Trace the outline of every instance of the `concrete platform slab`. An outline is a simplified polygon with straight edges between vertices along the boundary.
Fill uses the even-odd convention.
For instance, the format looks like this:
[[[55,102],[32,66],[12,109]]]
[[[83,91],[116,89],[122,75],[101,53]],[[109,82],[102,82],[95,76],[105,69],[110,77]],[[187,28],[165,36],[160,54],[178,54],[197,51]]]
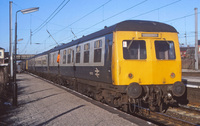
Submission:
[[[18,125],[41,126],[39,125],[71,126],[126,126],[149,125],[147,126],[155,125],[148,122],[138,118],[134,117],[135,120],[131,119],[131,120],[126,119],[122,117],[118,114],[110,112],[106,110],[80,98],[70,93],[63,89],[59,88],[40,79],[34,77],[27,74],[17,74],[18,83],[18,107],[10,110],[8,114],[2,117],[4,120],[2,124],[14,126]],[[117,111],[119,110],[114,110]]]

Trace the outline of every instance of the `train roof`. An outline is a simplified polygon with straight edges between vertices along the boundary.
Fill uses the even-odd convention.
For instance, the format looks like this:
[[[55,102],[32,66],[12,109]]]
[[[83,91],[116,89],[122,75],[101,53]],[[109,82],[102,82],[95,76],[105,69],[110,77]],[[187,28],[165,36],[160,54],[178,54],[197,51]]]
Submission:
[[[66,44],[61,45],[42,53],[37,55],[36,57],[40,55],[43,55],[47,53],[52,52],[72,46],[87,41],[103,36],[107,34],[110,34],[116,31],[133,31],[150,32],[177,32],[175,28],[167,24],[162,23],[153,21],[149,21],[135,20],[125,20],[127,21],[123,21],[109,27],[105,27],[105,28],[101,30],[88,35],[78,39],[70,42]]]

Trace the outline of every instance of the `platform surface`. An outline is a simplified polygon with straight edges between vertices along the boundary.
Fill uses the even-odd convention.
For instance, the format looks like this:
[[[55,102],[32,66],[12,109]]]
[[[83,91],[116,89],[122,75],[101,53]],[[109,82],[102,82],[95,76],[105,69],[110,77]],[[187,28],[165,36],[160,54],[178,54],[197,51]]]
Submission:
[[[153,125],[153,124],[135,117],[135,121],[133,120],[131,121],[119,116],[118,114],[110,112],[87,101],[68,92],[67,91],[40,79],[39,79],[27,74],[17,74],[18,92],[18,107],[13,109],[6,115],[4,115],[4,125],[10,125],[17,126],[15,125],[34,126],[46,125],[65,126],[135,126],[140,125],[149,126]]]
[[[182,69],[183,76],[182,77],[183,82],[185,82],[186,86],[190,88],[200,88],[200,70],[185,69]]]

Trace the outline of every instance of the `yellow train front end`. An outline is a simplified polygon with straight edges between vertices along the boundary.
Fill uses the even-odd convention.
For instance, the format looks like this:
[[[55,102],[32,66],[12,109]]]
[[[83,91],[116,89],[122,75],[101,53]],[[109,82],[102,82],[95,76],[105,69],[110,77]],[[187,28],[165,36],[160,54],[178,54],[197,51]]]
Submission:
[[[177,81],[181,81],[181,60],[178,40],[177,33],[150,33],[123,31],[117,31],[114,35],[113,53],[113,57],[112,61],[117,61],[112,63],[112,70],[115,71],[112,76],[114,85],[126,85],[135,82],[139,83],[141,85],[148,85],[155,84],[153,85],[168,84],[173,84]]]
[[[151,32],[129,31],[115,31],[113,35],[114,41],[113,39],[112,70],[112,75],[113,85],[128,85],[127,89],[127,93],[131,101],[135,104],[137,99],[141,99],[145,102],[149,104],[149,107],[154,111],[157,105],[162,109],[161,105],[163,101],[167,104],[174,101],[174,97],[179,97],[183,95],[185,91],[185,87],[181,80],[182,75],[181,68],[181,61],[179,45],[177,32]]]

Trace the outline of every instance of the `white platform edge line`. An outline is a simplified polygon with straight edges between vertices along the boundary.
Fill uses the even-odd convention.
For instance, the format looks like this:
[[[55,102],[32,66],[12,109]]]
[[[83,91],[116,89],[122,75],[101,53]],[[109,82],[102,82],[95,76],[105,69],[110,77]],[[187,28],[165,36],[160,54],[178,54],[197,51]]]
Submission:
[[[186,84],[186,87],[193,88],[200,88],[200,86],[190,84]]]

